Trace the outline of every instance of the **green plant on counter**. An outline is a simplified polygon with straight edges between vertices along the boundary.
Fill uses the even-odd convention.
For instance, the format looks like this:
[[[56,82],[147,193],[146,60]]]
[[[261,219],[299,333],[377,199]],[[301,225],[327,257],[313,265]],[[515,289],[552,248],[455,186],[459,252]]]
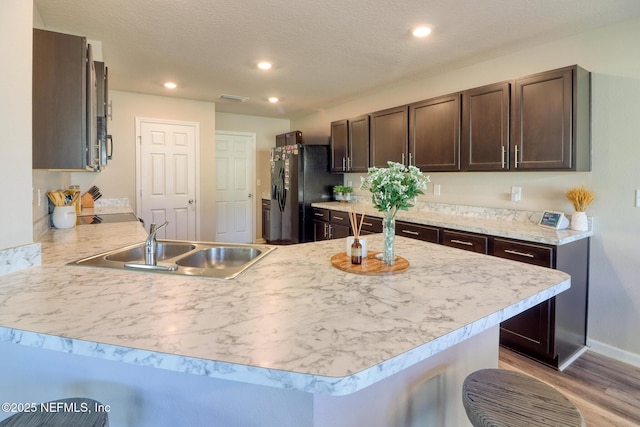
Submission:
[[[333,192],[336,193],[348,194],[353,192],[353,188],[348,186],[337,185],[333,187]]]

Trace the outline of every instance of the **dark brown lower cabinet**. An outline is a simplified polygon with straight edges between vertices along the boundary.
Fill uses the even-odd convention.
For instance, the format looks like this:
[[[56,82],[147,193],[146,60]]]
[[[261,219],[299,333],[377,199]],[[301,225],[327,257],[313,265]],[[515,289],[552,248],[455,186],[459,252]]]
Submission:
[[[262,236],[264,240],[268,242],[271,240],[270,233],[270,200],[262,199],[261,203],[262,209]]]
[[[330,211],[330,218],[331,238],[344,238],[348,237],[351,233],[351,227],[349,218],[349,214],[346,212]]]
[[[362,221],[361,234],[362,235],[377,233],[382,233],[382,220],[383,219],[366,215]]]
[[[412,238],[433,243],[439,243],[439,238],[440,232],[439,228],[418,224],[401,221],[396,221],[396,235]]]
[[[586,344],[588,289],[588,279],[589,239],[584,239],[559,246],[540,245],[494,237],[491,255],[560,270],[571,275],[571,288],[552,298],[502,323],[500,329],[500,344],[531,357],[557,369],[562,369]]]
[[[317,241],[349,237],[351,228],[350,227],[349,216],[347,212],[332,211],[321,208],[313,208],[314,226],[314,240]]]
[[[488,252],[488,244],[489,236],[465,232],[455,231],[444,229],[442,232],[442,239],[441,243],[444,245],[478,253],[487,254]]]

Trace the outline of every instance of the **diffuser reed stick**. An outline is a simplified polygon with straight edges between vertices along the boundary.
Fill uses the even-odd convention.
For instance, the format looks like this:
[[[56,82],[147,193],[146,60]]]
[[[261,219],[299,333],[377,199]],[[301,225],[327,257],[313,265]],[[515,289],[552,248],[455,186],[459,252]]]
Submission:
[[[359,222],[358,224],[357,216],[356,212],[349,208],[349,216],[353,234],[355,238],[359,238],[362,225],[365,214],[364,209],[363,211]]]

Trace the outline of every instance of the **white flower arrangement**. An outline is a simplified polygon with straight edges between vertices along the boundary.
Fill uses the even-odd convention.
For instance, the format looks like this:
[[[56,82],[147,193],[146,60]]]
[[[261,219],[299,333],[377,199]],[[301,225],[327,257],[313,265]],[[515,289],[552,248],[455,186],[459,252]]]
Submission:
[[[411,202],[413,198],[420,194],[424,194],[423,189],[426,189],[427,183],[431,181],[428,176],[423,175],[421,171],[415,166],[409,166],[407,167],[402,164],[393,162],[388,162],[389,168],[381,168],[373,167],[369,168],[367,177],[361,177],[361,189],[368,190],[372,193],[372,201],[375,208],[382,212],[386,212],[393,216],[399,210],[408,210],[408,208],[413,206]]]

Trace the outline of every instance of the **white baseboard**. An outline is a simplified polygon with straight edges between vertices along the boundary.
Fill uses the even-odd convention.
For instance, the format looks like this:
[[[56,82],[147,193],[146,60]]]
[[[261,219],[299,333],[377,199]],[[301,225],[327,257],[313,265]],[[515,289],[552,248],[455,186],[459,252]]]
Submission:
[[[589,350],[622,362],[638,367],[640,367],[640,355],[626,351],[592,339],[587,339],[587,345],[589,346]]]

